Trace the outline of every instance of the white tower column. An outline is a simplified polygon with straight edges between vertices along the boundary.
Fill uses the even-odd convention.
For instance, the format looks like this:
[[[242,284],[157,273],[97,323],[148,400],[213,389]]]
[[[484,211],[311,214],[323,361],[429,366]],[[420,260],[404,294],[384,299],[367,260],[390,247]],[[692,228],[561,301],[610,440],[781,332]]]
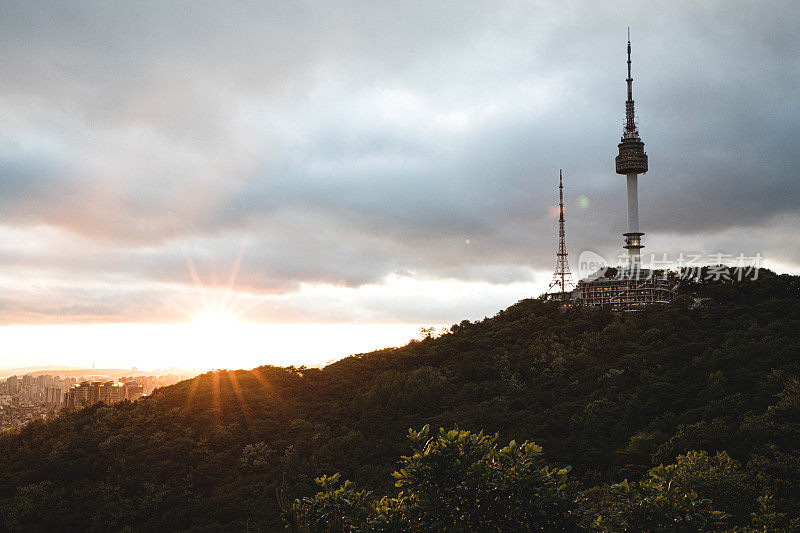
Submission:
[[[627,205],[628,207],[627,222],[628,233],[639,233],[638,193],[638,174],[632,173],[634,174],[627,174]]]
[[[642,233],[639,230],[638,193],[638,173],[626,173],[627,183],[627,203],[628,207],[627,220],[628,231],[625,235],[626,243],[625,247],[628,251],[629,264],[630,268],[635,269],[641,268],[641,258],[640,254]]]

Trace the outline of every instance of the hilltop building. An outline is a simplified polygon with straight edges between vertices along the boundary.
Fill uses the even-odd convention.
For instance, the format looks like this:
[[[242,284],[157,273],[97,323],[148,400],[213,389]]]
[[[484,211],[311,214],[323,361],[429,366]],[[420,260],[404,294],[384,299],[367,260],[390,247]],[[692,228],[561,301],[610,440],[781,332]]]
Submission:
[[[645,305],[669,303],[673,298],[675,282],[647,269],[616,269],[610,268],[590,279],[580,280],[575,290],[572,294],[574,300],[582,305],[607,307],[613,311],[634,311],[642,309]]]

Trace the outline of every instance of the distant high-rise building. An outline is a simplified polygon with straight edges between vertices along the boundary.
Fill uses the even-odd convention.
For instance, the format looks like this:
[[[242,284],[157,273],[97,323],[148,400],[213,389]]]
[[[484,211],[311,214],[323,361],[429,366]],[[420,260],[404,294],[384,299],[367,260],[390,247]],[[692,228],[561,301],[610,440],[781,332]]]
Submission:
[[[64,398],[63,391],[62,387],[46,387],[44,396],[44,400],[46,404],[51,405],[56,408],[61,407]]]
[[[126,389],[127,398],[131,401],[135,401],[136,399],[141,398],[144,394],[144,390],[142,385],[136,382],[130,382],[125,385]]]
[[[127,400],[134,401],[144,395],[144,391],[142,385],[134,381],[123,383],[112,381],[99,382],[95,381],[84,381],[79,385],[69,388],[64,395],[63,404],[65,407],[72,408],[91,405],[100,402],[111,404]]]
[[[101,382],[96,382],[84,381],[79,385],[69,389],[65,397],[65,401],[66,407],[76,407],[92,405],[100,401],[100,392]]]
[[[9,393],[13,396],[18,394],[20,387],[20,379],[15,375],[10,377],[6,381],[8,388]]]
[[[36,384],[40,391],[44,391],[46,387],[52,385],[53,379],[50,375],[43,374],[36,377],[35,380]]]
[[[128,388],[126,384],[117,383],[112,381],[101,383],[100,387],[99,396],[100,401],[110,404],[123,401],[128,398]]]

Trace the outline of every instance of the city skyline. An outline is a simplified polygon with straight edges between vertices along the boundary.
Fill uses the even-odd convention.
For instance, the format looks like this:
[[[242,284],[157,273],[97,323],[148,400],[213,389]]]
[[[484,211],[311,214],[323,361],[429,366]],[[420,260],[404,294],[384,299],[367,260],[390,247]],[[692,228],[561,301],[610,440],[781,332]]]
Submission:
[[[564,168],[569,254],[574,262],[584,250],[615,259],[625,227],[624,182],[614,171],[613,157],[624,117],[627,26],[635,46],[636,112],[645,128],[651,170],[640,178],[640,199],[648,253],[763,256],[762,267],[799,273],[800,167],[795,148],[800,136],[800,112],[794,86],[800,70],[797,8],[781,1],[764,10],[744,2],[705,4],[683,2],[631,5],[621,18],[616,5],[576,2],[566,6],[464,3],[395,4],[390,21],[378,5],[368,3],[294,4],[112,5],[91,2],[79,8],[42,4],[12,4],[2,22],[0,61],[12,76],[0,81],[0,170],[3,174],[0,210],[0,367],[118,361],[120,366],[246,367],[261,364],[321,364],[350,353],[405,343],[422,326],[442,327],[491,315],[518,300],[540,295],[551,280],[557,233],[553,176]]]
[[[169,374],[150,375],[137,372],[135,368],[128,374],[123,373],[115,376],[94,374],[92,369],[85,369],[89,371],[83,374],[74,371],[23,373],[0,377],[0,431],[19,429],[34,420],[46,420],[55,416],[63,409],[75,409],[102,402],[109,405],[127,400],[133,402],[144,396],[152,394],[157,388],[172,385],[182,380],[194,377],[197,373],[174,372]]]

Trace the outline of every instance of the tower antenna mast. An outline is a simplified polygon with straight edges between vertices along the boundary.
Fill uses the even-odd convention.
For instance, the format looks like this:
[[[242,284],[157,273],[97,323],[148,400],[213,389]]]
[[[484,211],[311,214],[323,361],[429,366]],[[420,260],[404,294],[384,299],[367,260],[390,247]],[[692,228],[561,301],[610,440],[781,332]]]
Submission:
[[[636,132],[635,116],[634,109],[634,101],[632,95],[632,82],[633,80],[631,70],[631,52],[630,29],[628,26],[627,57],[627,76],[626,80],[627,86],[626,115],[626,121],[625,132]]]
[[[559,238],[556,267],[553,279],[549,287],[547,293],[556,285],[560,286],[561,299],[564,299],[567,285],[575,286],[573,282],[569,266],[565,241],[565,224],[563,194],[563,172],[560,168],[559,175]]]

